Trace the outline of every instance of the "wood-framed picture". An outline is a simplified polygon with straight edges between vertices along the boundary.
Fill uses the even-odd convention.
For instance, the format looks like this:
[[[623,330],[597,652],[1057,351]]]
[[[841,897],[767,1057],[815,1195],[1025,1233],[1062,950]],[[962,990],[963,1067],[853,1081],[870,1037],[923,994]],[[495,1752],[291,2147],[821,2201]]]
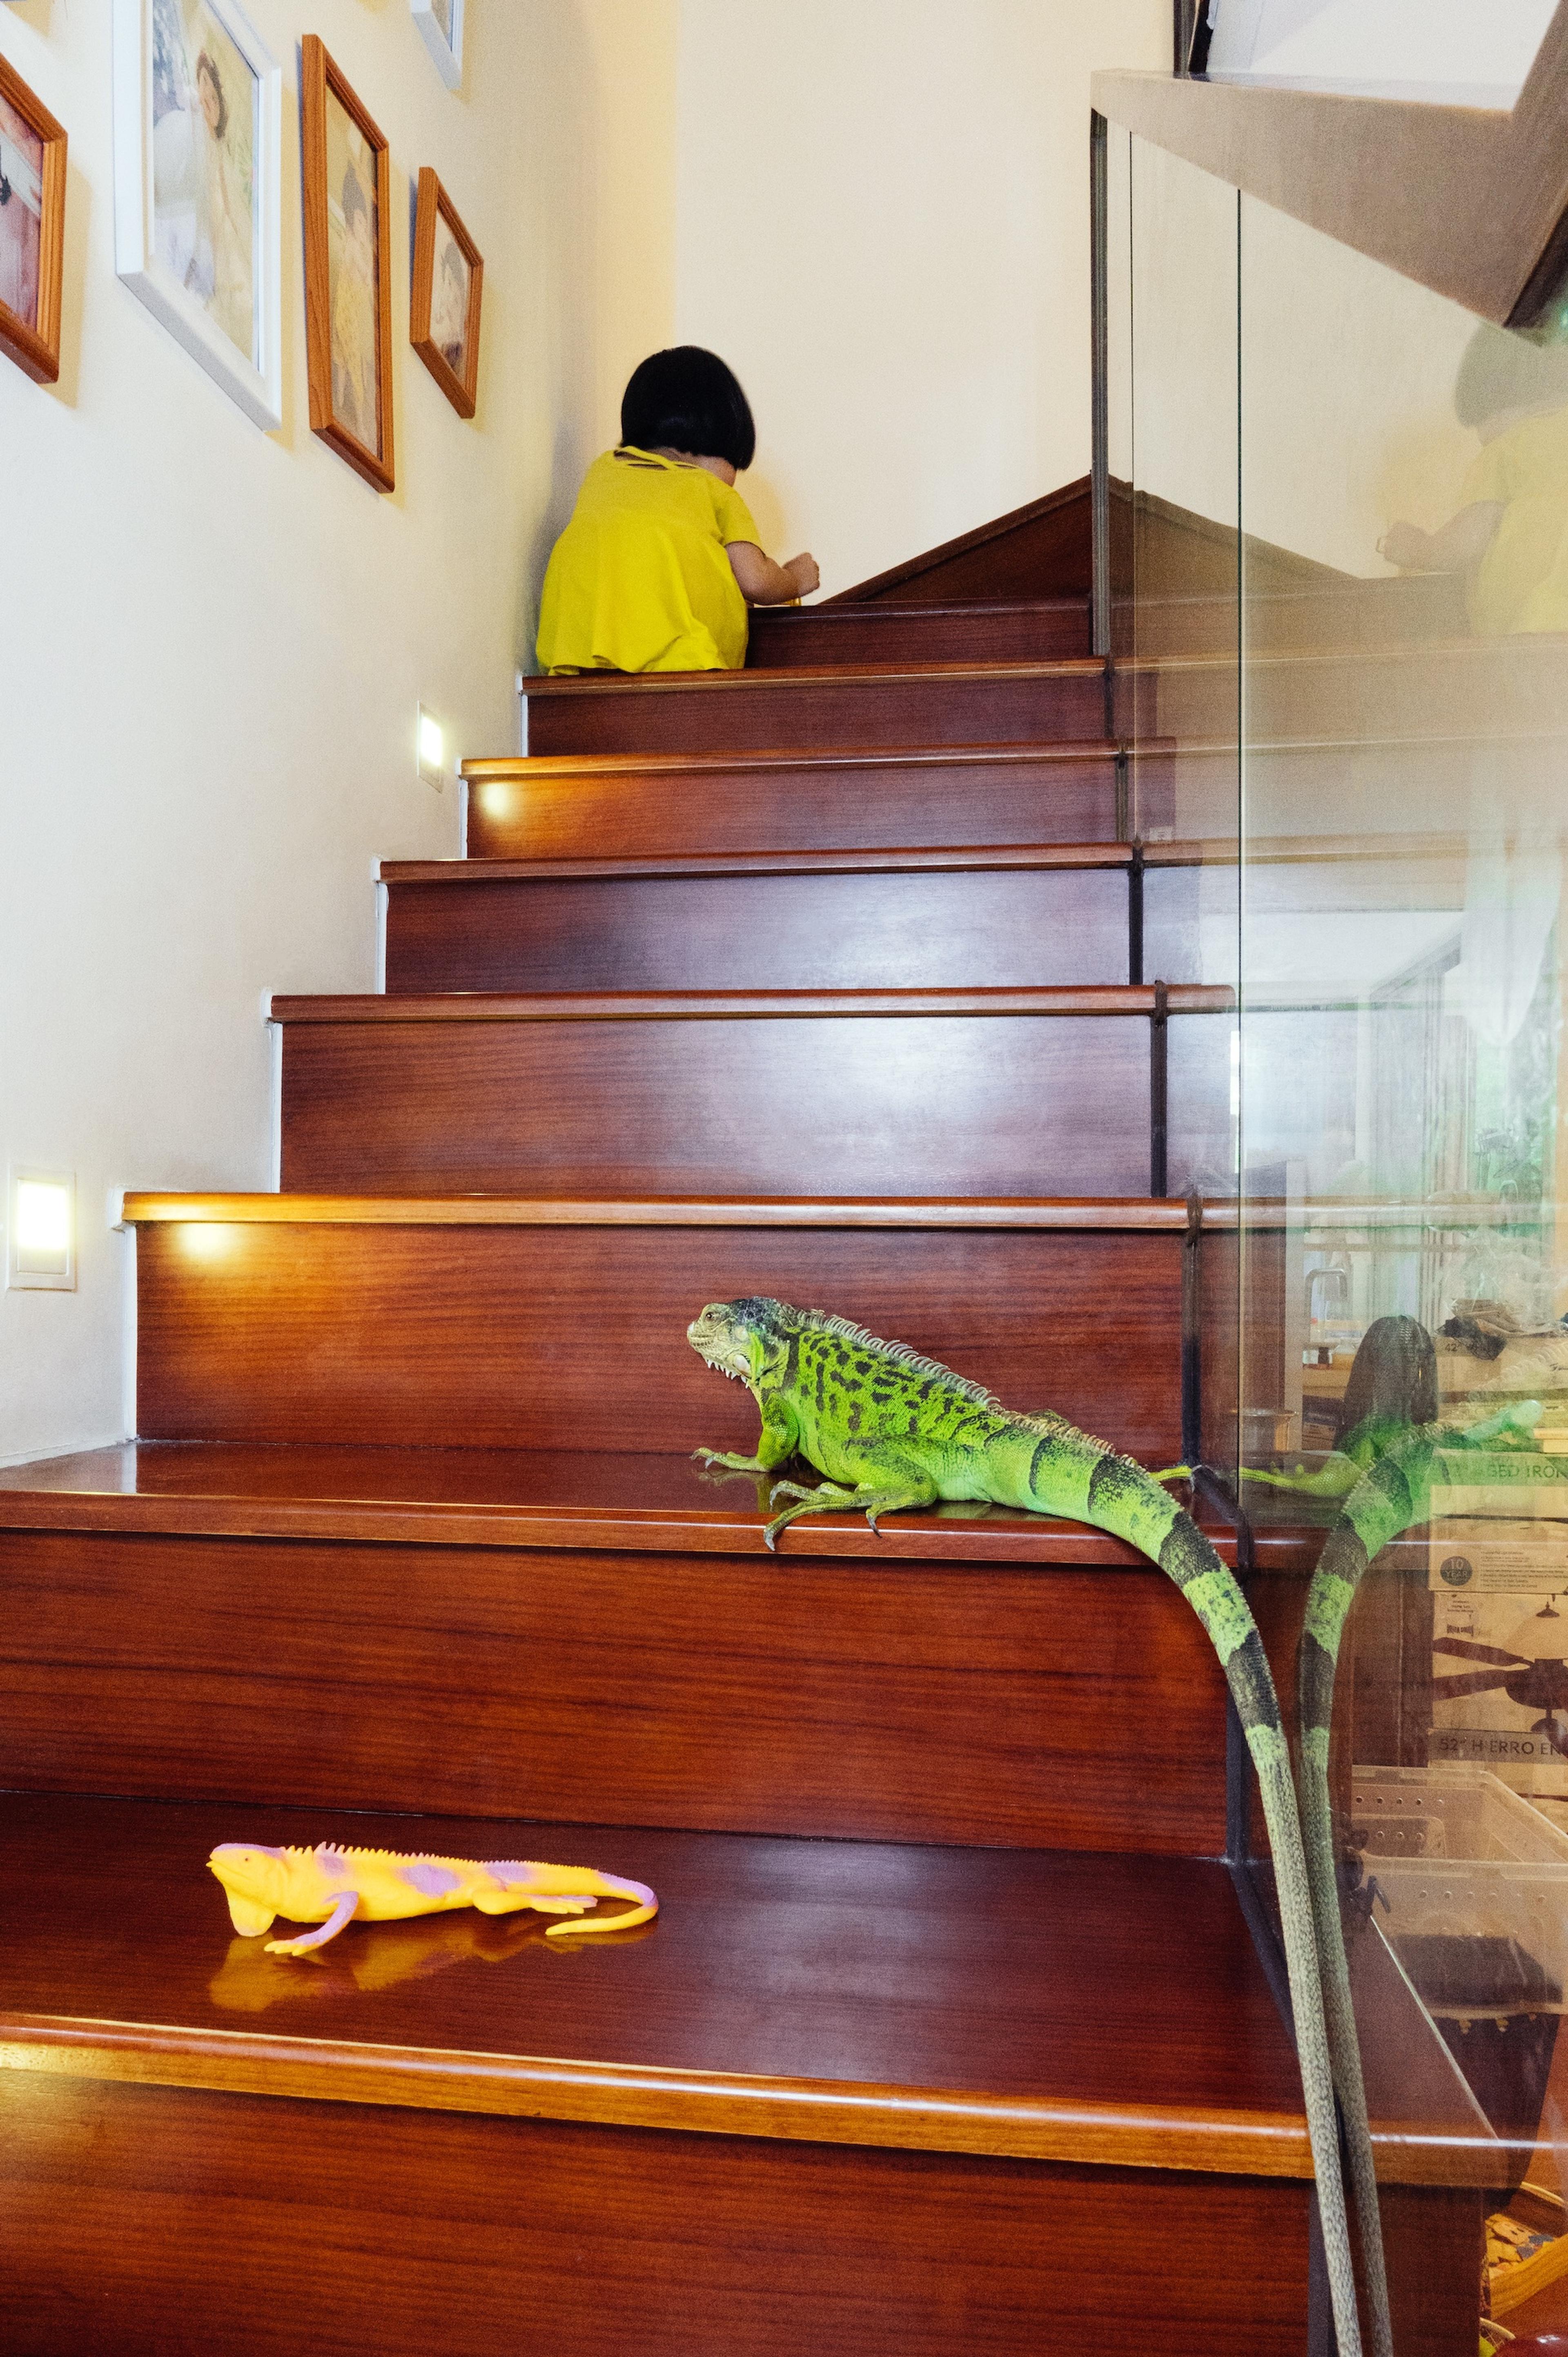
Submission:
[[[376,489],[394,490],[390,236],[390,166],[388,144],[316,35],[302,41],[302,124],[307,367],[311,428]]]
[[[459,88],[462,81],[463,24],[465,0],[410,0],[412,13],[440,73],[450,90]]]
[[[54,382],[59,376],[68,135],[5,59],[0,57],[0,348],[37,382]]]
[[[281,183],[282,165],[281,69],[236,0],[113,0],[114,222],[116,274],[255,424],[269,431],[282,423]]]
[[[475,414],[484,264],[480,255],[434,169],[424,167],[419,172],[411,306],[411,341],[418,355],[458,414],[467,420]]]

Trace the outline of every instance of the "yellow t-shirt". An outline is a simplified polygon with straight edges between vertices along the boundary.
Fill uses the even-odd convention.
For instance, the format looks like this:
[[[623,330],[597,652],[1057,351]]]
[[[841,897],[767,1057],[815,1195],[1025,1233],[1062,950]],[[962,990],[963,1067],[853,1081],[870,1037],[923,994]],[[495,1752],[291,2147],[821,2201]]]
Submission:
[[[1498,502],[1504,511],[1471,587],[1468,603],[1473,629],[1481,636],[1568,630],[1568,408],[1522,420],[1486,445],[1472,467],[1464,486],[1463,503]]]
[[[598,457],[587,470],[572,518],[552,552],[543,587],[536,654],[542,672],[610,668],[628,673],[740,668],[746,658],[748,612],[725,550],[731,542],[757,542],[757,527],[738,493],[705,469],[624,445]]]

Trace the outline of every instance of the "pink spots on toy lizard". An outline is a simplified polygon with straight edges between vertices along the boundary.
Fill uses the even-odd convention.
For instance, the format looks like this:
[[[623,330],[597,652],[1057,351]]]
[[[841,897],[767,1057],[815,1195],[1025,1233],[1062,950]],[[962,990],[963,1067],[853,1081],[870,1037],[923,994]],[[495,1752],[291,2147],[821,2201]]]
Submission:
[[[440,1897],[458,1888],[464,1878],[458,1873],[432,1860],[413,1860],[399,1868],[401,1879],[413,1889],[429,1897]]]

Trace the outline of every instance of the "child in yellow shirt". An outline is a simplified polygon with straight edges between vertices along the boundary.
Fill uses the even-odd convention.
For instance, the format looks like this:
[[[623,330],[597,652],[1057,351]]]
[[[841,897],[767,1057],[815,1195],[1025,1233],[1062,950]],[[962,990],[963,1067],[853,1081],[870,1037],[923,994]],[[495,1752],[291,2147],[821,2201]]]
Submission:
[[[1439,530],[1429,533],[1405,521],[1391,525],[1378,552],[1401,569],[1453,572],[1464,576],[1471,628],[1482,637],[1568,630],[1568,350],[1483,324],[1464,354],[1455,387],[1455,408],[1460,423],[1474,429],[1483,446],[1464,483],[1460,509]]]
[[[748,606],[795,600],[819,587],[819,567],[808,554],[777,565],[763,553],[750,512],[733,485],[755,454],[755,427],[746,397],[734,374],[715,354],[687,345],[654,353],[633,372],[621,404],[621,444],[589,467],[571,520],[552,552],[543,587],[536,655],[545,673],[605,669],[628,673],[740,668],[746,651]]]

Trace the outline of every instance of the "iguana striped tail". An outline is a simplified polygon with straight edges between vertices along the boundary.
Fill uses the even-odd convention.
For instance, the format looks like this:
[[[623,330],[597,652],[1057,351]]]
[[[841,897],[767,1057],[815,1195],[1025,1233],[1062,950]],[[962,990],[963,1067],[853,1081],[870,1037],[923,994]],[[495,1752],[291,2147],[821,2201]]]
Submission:
[[[1257,1772],[1274,1869],[1301,2073],[1340,2357],[1362,2357],[1325,2015],[1306,1860],[1276,1692],[1259,1631],[1240,1585],[1195,1523],[1143,1468],[1106,1448],[1093,1463],[1086,1484],[1051,1479],[1057,1468],[1035,1452],[1041,1471],[1031,1480],[1031,1502],[1040,1511],[1067,1513],[1130,1541],[1170,1577],[1197,1614],[1220,1660]],[[1069,1445],[1049,1454],[1058,1464],[1078,1455]]]
[[[1359,2229],[1368,2287],[1374,2357],[1393,2357],[1374,2159],[1339,1907],[1337,1862],[1328,1779],[1329,1741],[1337,1652],[1349,1609],[1365,1566],[1393,1537],[1426,1515],[1434,1444],[1430,1427],[1414,1427],[1361,1478],[1329,1532],[1309,1591],[1298,1659],[1302,1816],[1313,1911],[1335,2079],[1345,2124],[1348,2169]]]
[[[1393,2357],[1373,2156],[1339,1908],[1337,1860],[1328,1778],[1329,1745],[1337,1654],[1351,1604],[1368,1563],[1402,1532],[1429,1518],[1433,1480],[1441,1458],[1466,1485],[1550,1479],[1557,1469],[1544,1456],[1508,1444],[1540,1417],[1540,1403],[1525,1401],[1466,1433],[1435,1425],[1408,1426],[1361,1478],[1330,1530],[1310,1587],[1298,1659],[1302,1819],[1335,2082],[1344,2116],[1350,2176],[1359,2226],[1371,2315],[1374,2357]],[[1495,1452],[1484,1445],[1494,1437],[1505,1445]]]

